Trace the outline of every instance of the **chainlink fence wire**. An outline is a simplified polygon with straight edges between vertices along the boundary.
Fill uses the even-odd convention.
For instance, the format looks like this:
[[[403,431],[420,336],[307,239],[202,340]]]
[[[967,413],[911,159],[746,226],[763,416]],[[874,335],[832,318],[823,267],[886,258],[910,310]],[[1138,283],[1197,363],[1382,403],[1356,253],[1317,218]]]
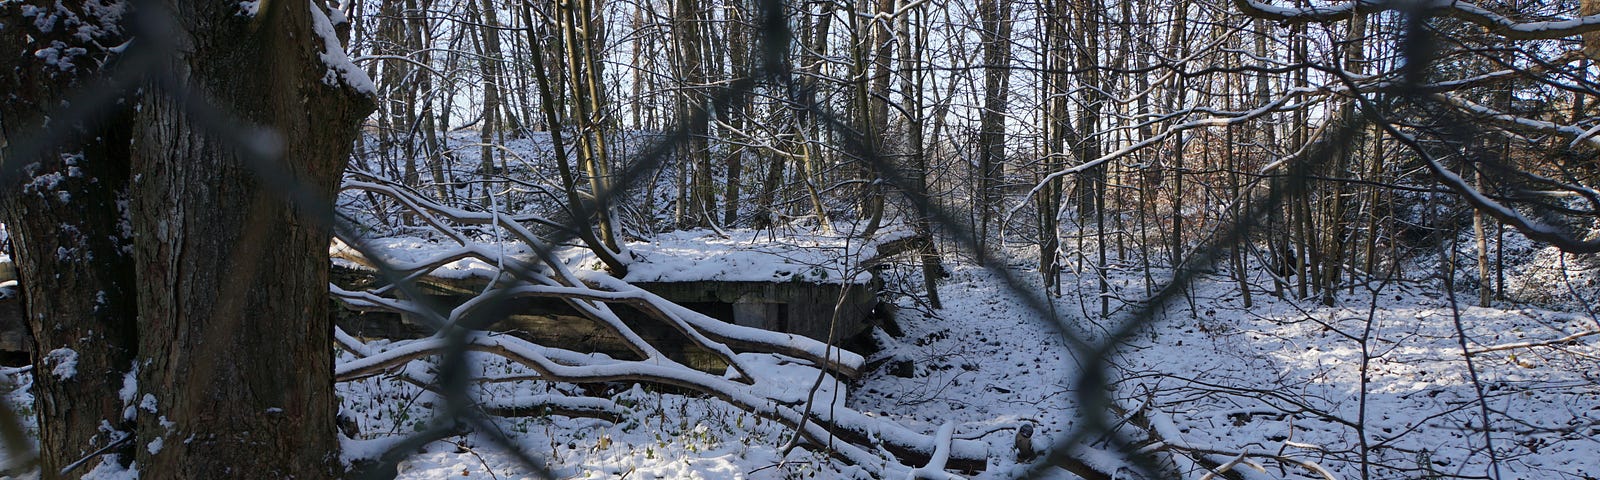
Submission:
[[[1161,477],[1161,461],[1116,429],[1119,408],[1113,396],[1113,362],[1125,342],[1161,324],[1162,312],[1230,249],[1246,241],[1262,219],[1281,207],[1286,197],[1307,190],[1313,169],[1335,157],[1364,127],[1395,128],[1385,106],[1398,99],[1425,106],[1436,103],[1421,86],[1432,52],[1414,47],[1432,45],[1428,23],[1434,11],[1411,8],[1412,2],[1384,2],[1382,8],[1405,11],[1407,27],[1402,35],[1407,72],[1398,87],[1370,98],[1350,81],[1355,113],[1347,118],[1331,118],[1332,128],[1265,182],[1244,192],[1249,210],[1224,228],[1217,228],[1153,294],[1131,306],[1108,333],[1092,339],[1076,333],[1074,319],[1051,307],[1050,300],[984,247],[961,215],[928,197],[914,174],[897,164],[844,118],[816,100],[785,58],[794,46],[783,0],[758,0],[757,59],[753,74],[713,88],[708,107],[677,113],[686,116],[615,173],[609,188],[593,193],[595,207],[572,205],[566,228],[552,229],[539,249],[576,239],[577,226],[664,167],[691,137],[686,125],[705,122],[712,112],[761,86],[780,87],[787,108],[810,115],[844,140],[844,154],[870,169],[904,201],[988,270],[1041,322],[1058,335],[1080,370],[1061,372],[1072,386],[1079,422],[1027,468],[1025,476],[1034,477],[1068,461],[1073,446],[1103,438],[1146,478]],[[305,221],[321,225],[361,253],[400,294],[426,306],[429,297],[362,238],[360,226],[348,216],[337,215],[330,201],[298,182],[283,168],[281,135],[233,115],[200,92],[184,87],[167,63],[175,51],[171,13],[149,0],[132,0],[127,25],[131,44],[52,112],[52,126],[17,137],[0,169],[0,185],[17,185],[27,165],[107,121],[116,103],[150,89],[180,105],[196,126],[211,135],[231,141],[258,178],[284,201],[299,205]],[[377,465],[367,470],[367,478],[393,476],[396,466],[420,446],[470,430],[482,434],[540,478],[554,478],[540,455],[523,450],[475,408],[468,390],[471,373],[466,337],[470,328],[452,328],[445,334],[449,346],[437,365],[437,390],[444,404],[430,427],[410,435],[376,458]],[[32,451],[15,411],[0,396],[0,437],[10,452]],[[487,291],[487,305],[461,324],[487,326],[510,312],[509,298],[498,288]],[[435,304],[427,322],[445,328],[447,307]],[[1470,123],[1454,141],[1465,142],[1484,128]],[[524,280],[532,275],[514,264],[505,273]],[[257,254],[266,246],[258,245],[244,253]],[[19,194],[11,187],[5,195]]]

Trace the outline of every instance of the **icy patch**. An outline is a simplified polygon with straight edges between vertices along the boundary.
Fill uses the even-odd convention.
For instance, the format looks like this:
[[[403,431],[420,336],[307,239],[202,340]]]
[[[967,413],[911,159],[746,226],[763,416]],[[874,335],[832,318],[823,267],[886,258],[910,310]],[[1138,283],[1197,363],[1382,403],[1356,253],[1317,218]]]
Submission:
[[[74,378],[77,373],[77,366],[79,358],[79,354],[74,350],[63,347],[51,351],[46,354],[44,361],[45,365],[52,365],[51,374],[55,377],[62,380],[68,380]]]
[[[156,413],[158,410],[157,399],[151,394],[146,393],[142,398],[139,404],[139,408],[151,413]]]
[[[158,454],[162,449],[164,443],[162,437],[156,437],[149,442],[146,447],[146,450],[152,455]]]

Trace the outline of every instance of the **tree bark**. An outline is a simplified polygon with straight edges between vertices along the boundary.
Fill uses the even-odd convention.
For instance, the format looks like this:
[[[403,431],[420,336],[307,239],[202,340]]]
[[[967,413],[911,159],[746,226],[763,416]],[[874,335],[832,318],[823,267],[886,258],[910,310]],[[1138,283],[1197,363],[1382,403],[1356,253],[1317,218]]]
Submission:
[[[1600,61],[1600,31],[1586,33],[1582,35],[1582,47],[1584,55],[1591,61]],[[1585,16],[1589,16],[1600,14],[1600,0],[1580,0],[1580,15]]]
[[[613,127],[606,119],[606,100],[601,83],[601,64],[596,61],[594,44],[604,44],[603,31],[599,26],[605,23],[596,16],[595,6],[586,1],[565,2],[561,7],[562,29],[564,33],[572,93],[572,119],[577,130],[576,147],[580,163],[587,177],[591,196],[597,198],[604,192],[611,190],[611,167],[606,139],[607,130]],[[607,251],[603,256],[617,258],[626,255],[626,250],[609,205],[596,203],[591,209],[597,225],[596,232]],[[615,268],[614,272],[626,272]]]
[[[560,62],[548,62],[543,45],[532,30],[527,30],[527,38],[533,63],[534,82],[539,94],[541,110],[549,127],[553,157],[571,211],[574,217],[579,239],[616,275],[626,275],[627,265],[616,254],[615,246],[607,244],[586,219],[589,208],[584,208],[586,201],[579,192],[576,176],[571,166],[563,134],[563,122],[560,118],[551,75],[547,71],[547,65]],[[535,24],[531,6],[525,3],[519,8],[525,24]],[[600,216],[602,229],[609,226],[608,216]],[[604,210],[604,206],[597,206],[599,210]]]
[[[1079,2],[1074,11],[1076,24],[1073,30],[1079,48],[1074,68],[1082,72],[1079,76],[1082,87],[1078,102],[1080,106],[1077,129],[1079,136],[1076,154],[1080,163],[1092,161],[1101,155],[1100,117],[1106,100],[1102,92],[1107,86],[1100,70],[1100,45],[1101,29],[1099,3]],[[1107,167],[1103,165],[1082,171],[1077,178],[1077,207],[1079,232],[1091,220],[1095,222],[1098,288],[1102,316],[1109,315],[1109,284],[1105,274],[1108,263],[1105,240],[1105,203],[1107,184]],[[1079,251],[1083,250],[1080,232]]]
[[[141,471],[164,478],[226,478],[243,474],[275,478],[320,478],[334,475],[339,466],[334,424],[331,324],[326,311],[329,228],[323,221],[348,157],[358,122],[372,107],[353,68],[339,68],[344,56],[336,40],[313,32],[330,31],[325,14],[304,2],[268,2],[254,18],[240,15],[235,4],[172,1],[162,6],[174,17],[168,37],[177,46],[168,66],[173,85],[145,87],[134,131],[132,200],[140,316],[137,462]],[[275,141],[279,155],[254,155],[240,146],[243,140]],[[207,101],[232,118],[205,118],[193,105]],[[276,133],[270,140],[249,128],[263,128]]]
[[[129,129],[125,118],[133,112],[121,103],[106,105],[100,121],[76,124],[50,119],[51,110],[70,101],[73,91],[90,85],[99,74],[99,64],[111,54],[99,45],[119,45],[125,38],[115,26],[100,29],[89,39],[76,38],[77,30],[64,25],[68,16],[82,25],[103,25],[116,20],[97,17],[81,5],[36,1],[0,4],[0,52],[0,91],[9,92],[0,104],[0,157],[5,163],[24,165],[19,179],[3,186],[7,192],[0,199],[0,213],[11,234],[29,331],[34,339],[34,410],[39,417],[39,454],[44,478],[56,478],[62,468],[107,445],[130,429],[122,416],[122,403],[115,394],[132,363],[135,345],[132,265],[129,261],[130,231],[114,229],[125,213]],[[76,140],[23,159],[20,149],[37,140],[45,129],[69,129]],[[57,42],[68,48],[83,48],[83,56],[53,64],[34,52]],[[49,20],[24,17],[23,8],[57,9],[63,14]],[[126,463],[130,448],[114,449]],[[102,422],[112,425],[116,432],[100,432]]]

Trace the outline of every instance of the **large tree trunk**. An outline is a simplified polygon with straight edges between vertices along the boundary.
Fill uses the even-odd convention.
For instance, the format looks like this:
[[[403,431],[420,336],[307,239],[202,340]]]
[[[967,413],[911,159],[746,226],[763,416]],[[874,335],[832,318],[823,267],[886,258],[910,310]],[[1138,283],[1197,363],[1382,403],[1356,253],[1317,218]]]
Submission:
[[[44,478],[53,478],[65,466],[113,442],[119,433],[99,431],[103,421],[120,431],[129,430],[122,417],[122,403],[115,394],[133,361],[135,307],[132,301],[133,275],[127,249],[129,232],[100,228],[117,225],[123,214],[128,155],[127,107],[107,106],[98,125],[73,125],[47,120],[51,110],[67,102],[71,92],[91,82],[107,52],[96,45],[118,45],[124,40],[117,28],[101,28],[91,42],[75,38],[77,30],[63,26],[61,15],[48,20],[23,17],[23,7],[57,8],[53,2],[37,1],[0,6],[0,58],[0,91],[8,93],[0,105],[0,158],[7,164],[24,165],[20,178],[3,186],[0,208],[14,244],[14,255],[23,288],[27,324],[35,340],[34,410],[39,416],[39,444]],[[24,159],[21,149],[38,140],[47,123],[50,130],[80,139]],[[84,57],[53,65],[34,51],[53,42],[87,50]],[[97,18],[74,3],[59,6],[84,24],[95,25],[114,20]]]
[[[372,105],[356,87],[366,81],[346,60],[323,12],[309,9],[309,2],[265,2],[257,17],[242,16],[231,3],[167,1],[164,7],[174,15],[170,37],[177,47],[169,66],[178,90],[146,87],[135,129],[132,190],[140,316],[137,462],[141,471],[164,478],[228,478],[243,474],[267,478],[324,478],[338,469],[332,370],[331,325],[326,311],[329,231],[321,219],[340,179],[358,123]],[[215,119],[196,114],[190,104],[209,101],[234,118],[229,127],[248,128],[244,121],[275,132],[281,157],[248,152]]]

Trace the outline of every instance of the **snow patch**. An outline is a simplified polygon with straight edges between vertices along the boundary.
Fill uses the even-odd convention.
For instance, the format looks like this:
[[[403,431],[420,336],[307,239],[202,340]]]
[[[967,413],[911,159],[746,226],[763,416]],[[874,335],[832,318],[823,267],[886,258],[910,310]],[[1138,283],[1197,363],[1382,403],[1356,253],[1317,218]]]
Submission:
[[[58,379],[67,380],[74,378],[77,373],[77,367],[79,358],[79,354],[74,350],[69,348],[63,347],[51,351],[46,354],[44,361],[45,365],[52,365],[51,374]]]
[[[118,392],[119,397],[124,404],[131,404],[137,393],[137,377],[139,369],[136,361],[131,368],[124,376],[122,386]]]
[[[87,42],[91,40],[85,35],[90,35],[97,39],[119,35],[121,31],[122,18],[126,14],[128,7],[127,2],[116,0],[94,0],[83,3],[84,11],[94,20],[89,28],[80,28],[77,33],[78,39]]]
[[[27,193],[41,193],[56,190],[59,185],[66,178],[60,173],[56,172],[52,172],[34,176],[31,181],[23,186],[23,191]]]
[[[69,46],[61,41],[57,40],[51,42],[50,46],[36,50],[33,55],[47,65],[53,67],[62,72],[69,72],[75,70],[74,58],[87,54],[87,50],[81,47]]]
[[[127,467],[122,467],[118,454],[109,454],[102,457],[100,463],[92,470],[84,474],[82,480],[139,480],[139,472],[137,464],[131,464]]]
[[[886,232],[870,243],[853,240],[846,235],[800,235],[769,241],[761,232],[753,230],[726,230],[726,235],[704,230],[659,233],[651,242],[630,244],[628,248],[638,259],[628,264],[628,274],[620,279],[626,282],[680,282],[703,281],[752,282],[800,282],[820,284],[867,283],[871,278],[870,272],[862,271],[859,262],[878,256],[877,246],[909,236],[909,231]],[[462,247],[453,243],[406,236],[370,239],[366,243],[373,251],[381,253],[384,260],[401,269],[458,254]],[[469,258],[448,263],[428,273],[442,278],[494,277],[500,271],[495,265]],[[604,267],[588,248],[558,247],[552,252],[577,274],[588,279]],[[532,250],[517,242],[485,243],[503,251],[508,258],[529,258],[535,254]],[[335,256],[360,256],[359,252],[341,242],[333,242],[329,253]]]
[[[34,26],[40,33],[51,33],[60,19],[59,14],[38,6],[25,4],[20,7],[20,11],[23,17],[34,19]]]
[[[319,56],[328,67],[323,80],[328,85],[337,87],[341,85],[348,86],[365,95],[377,95],[377,89],[366,73],[352,62],[340,44],[332,22],[318,5],[312,4],[310,8],[313,22],[313,31],[324,41],[324,50]]]

